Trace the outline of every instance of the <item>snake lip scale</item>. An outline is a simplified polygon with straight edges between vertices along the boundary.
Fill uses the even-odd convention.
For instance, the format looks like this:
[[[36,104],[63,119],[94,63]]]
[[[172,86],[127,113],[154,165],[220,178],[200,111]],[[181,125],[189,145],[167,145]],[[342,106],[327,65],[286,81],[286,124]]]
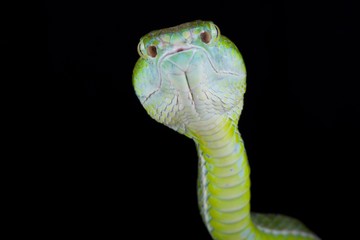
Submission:
[[[198,156],[198,205],[202,219],[212,239],[217,240],[309,240],[320,239],[300,221],[294,218],[278,214],[262,214],[250,212],[250,171],[245,146],[238,127],[238,123],[243,107],[246,84],[246,70],[244,61],[240,52],[233,42],[221,34],[219,29],[213,22],[197,20],[169,28],[152,31],[141,38],[138,47],[139,59],[136,63],[133,72],[133,85],[137,96],[150,117],[193,140],[195,144]]]

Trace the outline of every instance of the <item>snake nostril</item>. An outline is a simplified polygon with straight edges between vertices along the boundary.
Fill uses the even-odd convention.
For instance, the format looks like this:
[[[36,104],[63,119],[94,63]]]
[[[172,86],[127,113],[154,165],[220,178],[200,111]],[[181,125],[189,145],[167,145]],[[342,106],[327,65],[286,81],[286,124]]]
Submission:
[[[157,56],[157,50],[156,46],[151,45],[151,47],[150,45],[147,49],[147,54],[148,52],[149,56],[153,57],[153,58]]]
[[[211,37],[212,38],[210,33],[205,31],[206,32],[202,32],[200,35],[200,37],[202,41],[203,42],[207,44],[211,41]]]

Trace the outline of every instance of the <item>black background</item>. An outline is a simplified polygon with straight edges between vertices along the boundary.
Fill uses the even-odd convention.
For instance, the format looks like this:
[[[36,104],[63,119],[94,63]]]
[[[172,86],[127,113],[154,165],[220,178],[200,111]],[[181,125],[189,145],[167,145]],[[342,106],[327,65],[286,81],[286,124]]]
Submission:
[[[39,167],[45,175],[34,195],[35,200],[39,193],[47,196],[39,200],[50,238],[59,235],[66,236],[72,232],[73,236],[96,236],[102,239],[112,238],[199,239],[210,239],[198,213],[196,196],[197,158],[193,141],[157,123],[148,116],[135,95],[132,86],[132,70],[138,58],[136,48],[140,37],[150,31],[198,19],[211,20],[237,45],[245,60],[248,74],[244,110],[238,124],[246,145],[252,172],[252,211],[286,214],[300,219],[323,239],[350,239],[354,231],[348,217],[355,213],[358,200],[357,168],[359,135],[358,62],[355,34],[359,29],[355,17],[357,12],[353,1],[342,1],[320,4],[300,2],[294,5],[256,1],[220,2],[202,2],[197,5],[191,2],[162,2],[154,1],[125,3],[121,1],[57,3],[52,1],[41,5],[43,19],[47,24],[47,70],[42,73],[47,82],[42,88],[52,103],[44,110],[46,116],[41,122],[50,123],[45,135],[46,163],[39,161]]]

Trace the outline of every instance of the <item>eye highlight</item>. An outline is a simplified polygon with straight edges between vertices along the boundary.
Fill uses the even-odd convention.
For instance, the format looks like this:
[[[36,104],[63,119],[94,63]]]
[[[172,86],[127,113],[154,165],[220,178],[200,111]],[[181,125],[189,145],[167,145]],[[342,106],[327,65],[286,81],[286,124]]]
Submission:
[[[200,35],[201,41],[207,44],[210,43],[210,42],[212,38],[211,33],[206,31],[202,32]]]
[[[220,30],[217,25],[216,25],[212,23],[211,24],[209,27],[209,30],[205,30],[200,33],[200,38],[202,42],[206,44],[210,44],[214,43],[218,41],[220,37]]]

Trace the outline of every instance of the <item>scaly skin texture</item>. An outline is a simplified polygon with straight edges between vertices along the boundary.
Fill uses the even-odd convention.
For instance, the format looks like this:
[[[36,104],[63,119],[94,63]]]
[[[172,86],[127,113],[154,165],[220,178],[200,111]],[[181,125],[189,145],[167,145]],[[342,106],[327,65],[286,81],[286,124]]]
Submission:
[[[250,171],[243,141],[237,127],[238,122],[243,106],[243,98],[246,86],[246,71],[242,57],[236,46],[227,38],[221,35],[216,25],[208,21],[195,21],[174,27],[151,32],[141,38],[138,48],[140,57],[135,66],[133,74],[133,84],[138,98],[150,116],[157,121],[194,140],[197,148],[199,159],[198,190],[198,199],[201,216],[212,238],[220,240],[281,239],[320,239],[300,222],[292,218],[280,215],[250,214]]]

